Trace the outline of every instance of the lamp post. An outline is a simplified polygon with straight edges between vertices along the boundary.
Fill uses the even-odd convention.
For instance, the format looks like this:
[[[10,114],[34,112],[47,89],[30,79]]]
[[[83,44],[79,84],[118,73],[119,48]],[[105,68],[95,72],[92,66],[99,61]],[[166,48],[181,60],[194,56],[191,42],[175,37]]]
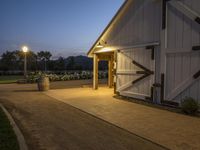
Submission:
[[[28,47],[27,46],[23,46],[22,49],[22,50],[24,53],[24,77],[26,80],[27,72],[27,55],[26,55],[28,51]]]

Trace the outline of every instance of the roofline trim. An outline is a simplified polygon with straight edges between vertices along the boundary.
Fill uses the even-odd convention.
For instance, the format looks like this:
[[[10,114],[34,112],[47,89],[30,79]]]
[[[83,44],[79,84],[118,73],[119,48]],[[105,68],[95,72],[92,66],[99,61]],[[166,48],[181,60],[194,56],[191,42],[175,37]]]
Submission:
[[[112,19],[103,31],[96,41],[87,53],[87,56],[89,56],[98,42],[99,42],[102,37],[112,24],[117,18],[120,13],[126,5],[130,0],[125,0],[125,1],[119,9]]]

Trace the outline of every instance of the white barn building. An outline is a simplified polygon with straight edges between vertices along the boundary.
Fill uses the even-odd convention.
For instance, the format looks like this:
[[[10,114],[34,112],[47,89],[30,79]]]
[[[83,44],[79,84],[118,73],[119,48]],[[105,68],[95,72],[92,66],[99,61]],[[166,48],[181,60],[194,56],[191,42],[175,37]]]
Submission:
[[[115,92],[120,95],[140,99],[163,104],[178,105],[185,96],[192,97],[200,102],[200,0],[126,0],[109,24],[88,52],[88,57],[93,57],[94,63],[94,69],[93,88],[98,89],[98,60],[109,60],[109,85],[110,87],[114,86]]]

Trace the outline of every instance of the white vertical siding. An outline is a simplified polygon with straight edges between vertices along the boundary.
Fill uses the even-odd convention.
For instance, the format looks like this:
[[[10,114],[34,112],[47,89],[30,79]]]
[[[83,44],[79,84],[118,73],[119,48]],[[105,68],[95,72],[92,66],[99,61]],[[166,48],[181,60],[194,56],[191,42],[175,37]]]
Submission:
[[[188,49],[188,51],[190,51],[192,46],[196,45],[200,45],[200,25],[195,22],[191,20],[173,7],[174,6],[168,5],[168,35],[167,39],[168,43],[168,48],[174,49],[175,48],[181,51],[182,48]],[[200,1],[198,0],[194,0],[188,1],[183,1],[184,3],[192,9],[197,12],[199,12],[200,6]]]
[[[168,12],[167,17],[168,15],[167,34],[167,42],[166,63],[166,85],[165,92],[166,98],[175,90],[185,81],[195,73],[200,70],[200,53],[196,52],[192,52],[192,46],[200,45],[200,25],[190,19],[170,5],[168,5]],[[198,80],[188,87],[174,98],[174,101],[180,102],[184,97],[189,96],[194,98],[200,102],[200,81]],[[200,0],[184,0],[180,2],[182,2],[190,8],[196,12],[200,13]]]
[[[154,67],[153,66],[153,61],[151,58],[151,50],[148,50],[144,48],[135,48],[127,51],[123,51],[122,49],[122,52],[118,53],[118,66],[117,71],[143,71],[143,70],[132,63],[132,60],[134,60],[140,64],[153,71]],[[152,85],[154,80],[154,75],[152,75],[131,86],[124,90],[127,92],[130,92],[144,95],[149,96],[150,96],[151,88]],[[117,80],[117,90],[128,83],[137,79],[143,75],[137,74],[134,75],[118,75]]]
[[[115,25],[113,26],[111,31],[104,36],[104,40],[107,41],[108,45],[117,46],[128,46],[141,43],[145,43],[150,42],[159,41],[160,33],[160,25],[161,17],[160,19],[161,6],[161,2],[156,1],[152,0],[134,0],[131,4],[131,5],[127,11]]]
[[[177,88],[185,81],[196,73],[200,68],[200,53],[184,53],[180,54],[173,54],[167,55],[167,63],[166,82],[166,96],[170,95],[171,93],[172,92]],[[199,100],[200,94],[200,88],[199,83],[200,85],[200,80],[198,80],[195,82],[185,90],[179,94],[177,96],[174,100],[174,101],[181,102],[179,101],[187,96],[190,97],[192,97],[197,100]]]

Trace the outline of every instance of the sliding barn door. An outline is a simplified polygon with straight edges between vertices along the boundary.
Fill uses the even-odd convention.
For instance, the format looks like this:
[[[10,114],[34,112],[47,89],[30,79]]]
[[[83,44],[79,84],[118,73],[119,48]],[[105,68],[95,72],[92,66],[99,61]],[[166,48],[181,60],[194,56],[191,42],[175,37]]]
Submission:
[[[166,26],[165,30],[166,30],[165,56],[166,60],[165,69],[165,88],[164,90],[165,94],[164,99],[173,102],[181,103],[179,102],[186,97],[192,97],[196,100],[200,100],[200,40],[200,0],[194,0],[182,1],[172,0],[166,3],[166,9],[167,7],[166,16]]]
[[[120,94],[121,95],[139,99],[148,100],[153,100],[153,92],[154,74],[155,69],[154,52],[154,48],[149,47],[151,48],[137,48],[126,50],[122,50],[117,53],[117,71],[116,75],[117,83],[117,90]]]

